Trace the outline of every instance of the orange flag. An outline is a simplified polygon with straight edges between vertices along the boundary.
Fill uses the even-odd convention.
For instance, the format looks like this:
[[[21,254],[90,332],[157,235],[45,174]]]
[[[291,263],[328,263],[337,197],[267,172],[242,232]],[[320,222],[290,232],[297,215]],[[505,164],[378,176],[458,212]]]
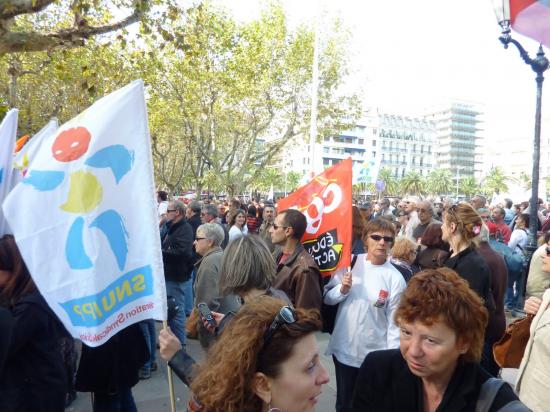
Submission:
[[[350,266],[352,235],[352,159],[348,158],[333,166],[316,176],[308,183],[277,203],[279,212],[292,208],[297,209],[305,215],[307,220],[307,227],[302,242],[307,251],[313,256],[323,276],[331,276],[337,269]]]

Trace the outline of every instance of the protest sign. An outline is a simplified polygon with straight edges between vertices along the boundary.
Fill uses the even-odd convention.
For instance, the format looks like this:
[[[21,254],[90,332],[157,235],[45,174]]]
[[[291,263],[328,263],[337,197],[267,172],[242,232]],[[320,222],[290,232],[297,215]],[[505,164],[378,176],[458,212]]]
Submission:
[[[155,191],[146,108],[142,81],[136,81],[98,101],[88,109],[61,127],[54,133],[44,137],[24,179],[12,191],[3,204],[3,209],[25,261],[40,292],[71,334],[89,346],[100,346],[123,328],[144,319],[166,319],[166,296],[155,199]]]
[[[349,266],[351,253],[352,229],[352,159],[348,158],[333,166],[316,176],[308,183],[277,203],[279,212],[292,208],[299,210],[306,216],[307,226],[302,242],[307,251],[313,256],[323,276],[329,276],[337,269]]]

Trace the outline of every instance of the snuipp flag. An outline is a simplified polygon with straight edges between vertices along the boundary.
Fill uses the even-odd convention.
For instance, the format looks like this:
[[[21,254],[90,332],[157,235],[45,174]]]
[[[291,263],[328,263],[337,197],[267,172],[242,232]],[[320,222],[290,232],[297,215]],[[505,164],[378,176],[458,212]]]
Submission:
[[[303,245],[314,258],[323,276],[329,276],[337,269],[349,266],[351,254],[352,228],[352,159],[348,158],[333,166],[316,176],[308,183],[277,203],[279,212],[292,208],[299,210],[306,216],[307,228],[302,240]]]
[[[543,44],[547,47],[550,47],[550,0],[510,0],[510,13],[511,25],[514,30]]]
[[[73,336],[90,346],[99,346],[123,328],[141,320],[152,318],[163,320],[166,316],[166,301],[163,269],[154,192],[153,171],[146,108],[142,81],[136,81],[107,96],[42,140],[41,148],[32,161],[24,179],[12,190],[2,207],[27,265],[36,284],[50,306]]]

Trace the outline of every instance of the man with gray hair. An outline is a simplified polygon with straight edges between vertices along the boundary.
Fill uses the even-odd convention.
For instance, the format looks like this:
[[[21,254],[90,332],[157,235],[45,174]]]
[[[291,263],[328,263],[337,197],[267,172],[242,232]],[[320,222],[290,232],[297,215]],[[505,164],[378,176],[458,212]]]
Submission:
[[[222,249],[225,249],[229,241],[229,235],[226,229],[220,222],[218,215],[218,210],[216,205],[212,204],[207,204],[203,206],[201,213],[201,221],[203,224],[208,223],[216,223],[221,227],[225,234],[224,240],[221,245]]]
[[[430,201],[421,201],[416,204],[416,211],[419,221],[417,225],[414,229],[412,235],[414,239],[419,243],[426,229],[429,225],[433,223],[438,224],[442,224],[433,217],[433,207]]]

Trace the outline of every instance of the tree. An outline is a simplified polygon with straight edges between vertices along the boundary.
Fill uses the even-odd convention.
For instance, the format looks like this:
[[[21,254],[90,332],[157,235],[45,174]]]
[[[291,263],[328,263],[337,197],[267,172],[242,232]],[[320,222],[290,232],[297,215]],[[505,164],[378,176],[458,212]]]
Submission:
[[[401,189],[404,194],[420,195],[425,193],[425,187],[426,185],[424,177],[419,173],[414,171],[410,171],[401,179],[400,183]]]
[[[140,20],[153,4],[160,4],[160,1],[146,0],[134,0],[130,1],[116,0],[108,2],[81,0],[63,1],[51,0],[1,0],[0,5],[0,56],[8,53],[21,52],[32,52],[83,46],[87,40],[95,36],[116,31]],[[123,17],[111,17],[115,14],[125,13]],[[33,19],[37,19],[37,24],[30,24]]]
[[[531,189],[532,185],[532,180],[531,176],[527,173],[525,172],[521,172],[519,178],[517,179],[519,184],[523,187],[522,188],[526,190]]]
[[[479,190],[479,184],[478,184],[473,176],[467,176],[469,177],[465,177],[460,180],[460,189],[461,193],[462,193],[469,198],[470,198],[476,194]]]
[[[397,195],[399,191],[399,183],[392,173],[390,169],[383,168],[379,171],[377,180],[384,182],[385,188],[382,194],[385,195]]]
[[[170,166],[157,168],[158,176],[168,188],[178,184],[183,176],[189,176],[197,190],[204,186],[206,174],[210,171],[217,184],[231,195],[238,193],[255,181],[287,142],[301,134],[306,134],[309,125],[311,66],[313,51],[313,33],[302,26],[292,33],[286,26],[284,12],[280,6],[274,5],[267,9],[259,20],[244,24],[237,23],[222,12],[206,4],[186,12],[186,19],[167,29],[176,40],[162,48],[152,40],[146,53],[156,52],[155,63],[159,68],[149,81],[156,86],[150,89],[150,105],[173,107],[154,127],[153,148],[156,161]],[[342,45],[329,40],[321,56],[318,124],[320,136],[336,134],[351,125],[359,113],[355,98],[339,95],[338,90],[347,72]],[[172,180],[175,173],[177,181]]]
[[[493,167],[489,172],[483,181],[482,189],[488,196],[492,196],[494,193],[499,194],[499,193],[508,191],[508,186],[506,182],[509,178],[503,174],[504,173],[500,167]]]
[[[281,173],[279,169],[273,167],[269,167],[264,169],[250,185],[249,188],[260,191],[264,192],[268,192],[273,185],[274,190],[279,191],[283,188],[284,184],[284,178]]]
[[[298,188],[300,184],[301,179],[301,175],[298,172],[292,171],[286,175],[286,180],[285,191],[290,192],[291,192]]]
[[[446,169],[435,169],[427,175],[426,187],[427,191],[435,195],[444,195],[450,193],[453,185],[452,178],[450,171]]]

